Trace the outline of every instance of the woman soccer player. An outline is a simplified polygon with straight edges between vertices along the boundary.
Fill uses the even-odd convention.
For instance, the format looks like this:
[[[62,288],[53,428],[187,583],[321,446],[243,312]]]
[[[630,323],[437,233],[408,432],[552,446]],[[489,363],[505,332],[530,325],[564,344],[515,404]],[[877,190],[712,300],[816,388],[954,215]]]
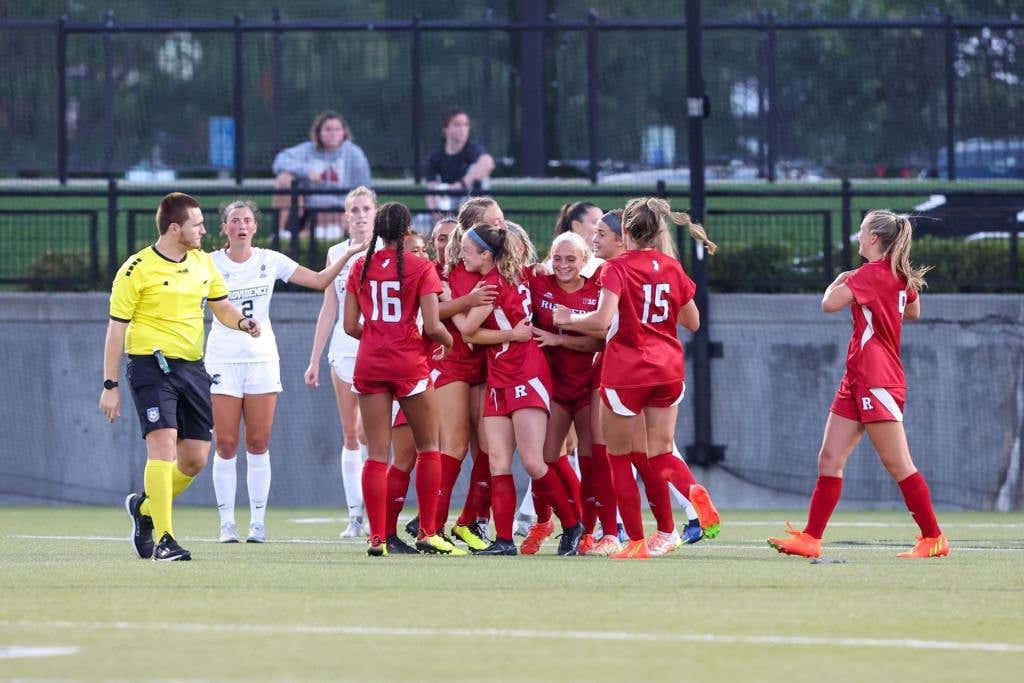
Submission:
[[[600,340],[574,333],[564,333],[553,323],[552,314],[556,304],[561,304],[576,312],[585,313],[596,309],[600,290],[595,280],[582,276],[581,268],[591,260],[590,250],[581,236],[569,230],[556,236],[549,251],[553,274],[529,277],[530,294],[533,305],[534,337],[545,353],[550,367],[557,370],[558,378],[554,381],[551,408],[543,450],[544,460],[558,474],[582,518],[584,534],[579,551],[584,555],[593,544],[593,531],[596,518],[593,503],[581,510],[583,499],[590,496],[591,428],[590,407],[594,353],[604,347]],[[535,554],[543,542],[554,530],[549,506],[536,503],[537,520],[519,549],[525,554]],[[571,426],[575,426],[580,467],[583,477],[578,478],[562,448]]]
[[[258,229],[258,208],[249,201],[235,201],[223,208],[221,231],[227,238],[227,245],[211,255],[230,290],[229,299],[238,306],[245,316],[259,321],[264,334],[257,338],[222,325],[215,317],[207,344],[205,362],[212,379],[211,389],[217,452],[213,465],[213,480],[220,518],[220,541],[225,544],[239,542],[234,512],[237,480],[235,458],[239,440],[239,423],[245,421],[247,481],[251,512],[248,542],[259,543],[265,541],[265,515],[271,479],[269,444],[278,393],[282,391],[278,352],[269,316],[269,308],[275,281],[280,280],[323,291],[336,278],[344,263],[339,261],[317,273],[302,266],[280,252],[252,246],[253,239]]]
[[[433,373],[439,404],[444,406],[440,421],[440,436],[442,455],[442,490],[438,513],[439,528],[443,528],[448,516],[451,494],[467,451],[473,452],[473,465],[467,497],[461,514],[452,529],[452,535],[473,550],[482,550],[490,545],[485,531],[490,508],[490,473],[486,443],[480,434],[486,376],[486,356],[481,348],[468,345],[451,318],[475,307],[493,304],[497,287],[480,283],[481,274],[468,271],[459,257],[463,233],[477,223],[489,220],[501,225],[505,224],[501,208],[492,198],[471,198],[462,205],[455,225],[445,234],[446,229],[439,224],[435,231],[435,238],[444,235],[443,254],[439,238],[435,240],[439,265],[448,288],[448,295],[440,305],[440,317],[455,341],[450,352],[433,366]]]
[[[479,554],[512,555],[518,553],[511,537],[516,500],[511,470],[513,443],[517,446],[523,464],[541,498],[553,507],[564,528],[558,553],[575,556],[582,529],[576,511],[560,478],[543,460],[543,445],[550,405],[550,372],[544,354],[532,338],[525,341],[488,345],[487,350],[487,392],[483,423],[490,456],[492,507],[497,539]],[[493,304],[474,307],[464,317],[456,316],[456,322],[465,339],[473,343],[480,328],[510,331],[532,316],[528,285],[523,280],[526,246],[510,235],[509,229],[478,223],[467,231],[461,242],[462,259],[467,271],[481,273],[483,283],[497,286],[497,296]]]
[[[561,208],[555,227],[555,235],[571,232],[580,236],[588,247],[594,238],[598,225],[603,213],[599,207],[589,202],[575,202],[564,204]],[[591,254],[589,259],[583,264],[582,271],[583,276],[589,278],[593,276],[594,272],[602,262],[601,258],[596,258]],[[554,270],[550,257],[544,264],[549,271]]]
[[[404,238],[412,225],[412,216],[406,206],[392,202],[381,206],[374,220],[373,235],[366,255],[355,262],[346,285],[344,324],[346,333],[360,341],[353,377],[367,435],[368,458],[362,472],[362,484],[371,531],[368,553],[373,556],[387,555],[385,526],[387,513],[387,465],[392,429],[392,402],[397,399],[410,426],[417,451],[416,489],[420,515],[420,528],[416,546],[423,553],[466,554],[436,534],[436,509],[440,479],[440,456],[438,438],[438,411],[430,383],[428,359],[417,320],[421,315],[423,333],[446,350],[452,346],[452,338],[438,318],[438,295],[443,291],[432,262],[404,252]],[[382,247],[376,250],[378,237]]]
[[[822,310],[828,314],[849,307],[853,318],[853,332],[848,349],[845,373],[828,415],[818,461],[819,476],[810,501],[807,526],[800,532],[788,525],[787,538],[770,538],[767,543],[782,553],[810,557],[820,557],[822,537],[828,521],[840,498],[845,462],[866,431],[884,467],[897,482],[908,508],[922,532],[912,550],[897,555],[904,559],[948,556],[950,545],[938,526],[926,481],[912,461],[903,425],[906,384],[900,354],[902,318],[917,319],[920,315],[919,291],[925,286],[924,276],[930,268],[915,268],[911,263],[912,228],[909,217],[881,209],[867,213],[858,232],[859,254],[869,262],[856,270],[840,274],[827,288],[822,301]]]
[[[343,326],[343,310],[345,290],[349,272],[356,257],[365,251],[367,241],[372,231],[376,208],[376,194],[368,188],[360,186],[350,191],[345,200],[349,239],[331,247],[327,255],[327,263],[345,262],[333,286],[325,291],[324,299],[318,315],[309,365],[304,374],[306,384],[311,387],[319,387],[320,360],[329,336],[330,342],[328,358],[344,439],[341,457],[342,480],[349,517],[348,526],[340,533],[341,537],[358,537],[365,533],[363,522],[363,496],[360,483],[365,451],[365,443],[357,399],[352,391],[353,373],[359,342],[345,333]]]
[[[711,254],[717,249],[701,226],[691,223],[686,213],[672,212],[666,200],[648,197],[631,200],[623,213],[623,229],[628,250],[605,264],[602,271],[600,303],[595,313],[579,314],[558,306],[553,316],[555,324],[582,332],[608,331],[601,376],[600,394],[604,404],[603,429],[612,464],[618,506],[630,540],[622,550],[611,555],[615,559],[645,558],[677,546],[680,541],[673,521],[666,482],[670,481],[694,503],[706,536],[713,537],[718,533],[719,517],[705,489],[697,484],[685,463],[672,455],[677,410],[685,389],[683,351],[675,331],[678,323],[692,331],[699,327],[699,314],[692,298],[696,287],[677,261],[657,250],[663,233],[667,232],[666,219],[689,228],[690,235],[704,243]],[[641,414],[646,437],[648,471],[640,470],[651,505],[658,520],[658,533],[650,539],[644,540],[639,491],[632,473],[630,451]]]

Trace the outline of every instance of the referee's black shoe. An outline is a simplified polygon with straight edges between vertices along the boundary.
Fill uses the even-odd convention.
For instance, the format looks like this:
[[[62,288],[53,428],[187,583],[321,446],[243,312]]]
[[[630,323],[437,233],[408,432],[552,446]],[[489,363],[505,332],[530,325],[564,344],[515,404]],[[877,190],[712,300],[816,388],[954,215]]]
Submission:
[[[187,561],[191,560],[191,555],[189,551],[179,546],[175,539],[166,531],[153,551],[152,559],[155,561]]]
[[[574,556],[578,555],[578,547],[583,534],[583,529],[582,524],[578,523],[577,524],[564,529],[561,535],[557,554],[560,556]]]
[[[472,551],[474,555],[493,556],[514,556],[518,554],[514,541],[497,538],[485,549],[477,551]]]
[[[145,494],[136,493],[132,492],[125,498],[125,507],[131,522],[131,533],[129,537],[132,547],[137,556],[142,559],[152,558],[154,550],[153,529],[152,517],[140,513],[140,506],[146,498]]]
[[[418,551],[402,540],[401,540],[397,534],[393,534],[386,539],[386,544],[388,555],[409,554],[419,554]]]
[[[418,539],[419,533],[419,516],[415,515],[405,526],[405,531],[414,539]]]

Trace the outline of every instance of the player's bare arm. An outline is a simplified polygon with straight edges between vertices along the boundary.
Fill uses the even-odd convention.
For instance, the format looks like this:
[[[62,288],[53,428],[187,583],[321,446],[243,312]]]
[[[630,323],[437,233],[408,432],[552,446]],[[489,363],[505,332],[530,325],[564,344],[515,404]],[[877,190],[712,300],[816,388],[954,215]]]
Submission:
[[[358,299],[354,292],[347,290],[345,296],[343,325],[345,333],[355,339],[360,339],[363,327],[359,320],[360,314]]]
[[[238,329],[247,333],[252,337],[259,337],[261,332],[259,324],[257,320],[244,316],[240,309],[238,308],[227,299],[207,302],[211,311],[224,326],[229,328]]]
[[[561,328],[578,332],[585,335],[603,338],[606,334],[613,318],[618,309],[619,295],[602,288],[597,310],[584,314],[574,313],[569,309],[561,305],[556,305],[553,314],[553,322]]]

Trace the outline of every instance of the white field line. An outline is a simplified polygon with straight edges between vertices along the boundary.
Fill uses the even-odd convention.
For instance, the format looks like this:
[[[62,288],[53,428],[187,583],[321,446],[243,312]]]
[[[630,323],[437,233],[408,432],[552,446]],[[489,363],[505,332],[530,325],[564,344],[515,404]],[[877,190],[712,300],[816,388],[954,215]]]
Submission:
[[[112,622],[0,620],[0,628],[69,629],[80,631],[109,630],[119,631],[132,630],[173,631],[187,633],[232,633],[266,635],[317,635],[382,636],[424,638],[507,638],[529,640],[607,641],[759,645],[930,650],[1000,653],[1024,653],[1024,643],[990,642],[882,638],[712,634],[708,633],[652,633],[621,631],[560,631],[525,629],[437,628],[350,626],[323,626],[248,624]]]
[[[48,647],[13,646],[0,646],[0,660],[28,658],[41,658],[76,654],[81,648],[70,646]]]
[[[829,521],[827,527],[876,528],[911,528],[916,525],[911,521],[901,522],[837,521]],[[946,528],[1024,528],[1024,522],[971,522],[962,524],[943,523],[942,526]],[[295,524],[344,524],[347,520],[342,517],[297,517],[286,521]],[[785,525],[783,521],[757,521],[745,520],[726,520],[722,526],[767,526],[772,527]],[[398,517],[398,522],[407,521],[413,517]]]
[[[9,539],[67,541],[124,542],[125,537],[115,536],[34,535],[16,534],[5,536]],[[321,539],[299,538],[276,538],[267,540],[266,544],[335,545],[365,545],[365,539]],[[731,543],[723,543],[716,541],[701,542],[699,548],[708,550],[719,549],[737,550],[742,549],[765,549],[769,547],[762,540],[751,540],[747,542]],[[835,551],[861,551],[894,552],[894,547],[890,545],[838,545],[825,543],[823,548]],[[967,546],[954,543],[952,547],[953,552],[970,551],[1024,552],[1024,547],[980,546]],[[181,537],[182,542],[220,543],[217,538],[207,537]],[[912,545],[908,539],[907,548]]]

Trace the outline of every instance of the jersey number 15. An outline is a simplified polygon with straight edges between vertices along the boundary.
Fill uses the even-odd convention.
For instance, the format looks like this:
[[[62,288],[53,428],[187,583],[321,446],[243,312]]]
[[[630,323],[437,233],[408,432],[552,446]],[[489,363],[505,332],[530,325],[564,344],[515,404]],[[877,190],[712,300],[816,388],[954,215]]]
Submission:
[[[380,282],[370,279],[372,309],[371,320],[381,320],[385,322],[400,322],[402,315],[401,298],[392,295],[398,292],[400,285],[399,281],[388,281]]]
[[[652,323],[656,324],[664,322],[669,318],[669,304],[666,297],[670,291],[670,285],[666,283],[659,283],[655,285],[647,284],[643,284],[644,302],[642,320],[644,324]],[[652,312],[652,302],[654,309]]]

